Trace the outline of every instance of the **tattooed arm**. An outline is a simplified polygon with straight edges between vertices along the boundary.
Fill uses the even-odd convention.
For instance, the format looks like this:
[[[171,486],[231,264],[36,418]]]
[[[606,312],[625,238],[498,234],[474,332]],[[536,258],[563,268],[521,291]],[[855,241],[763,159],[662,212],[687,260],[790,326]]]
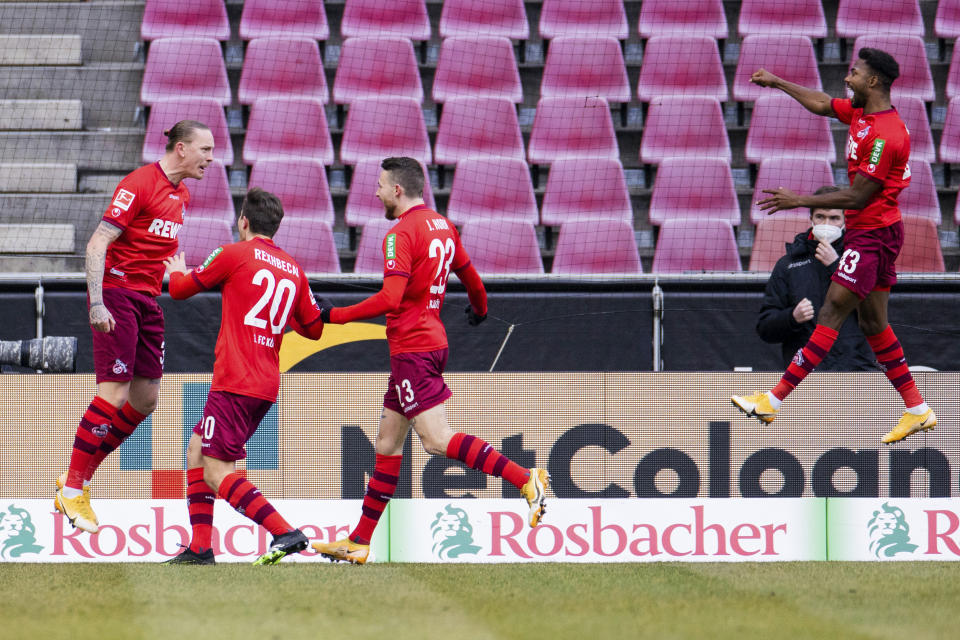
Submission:
[[[106,252],[109,245],[120,236],[122,230],[110,224],[101,222],[92,235],[86,247],[86,274],[89,302],[89,322],[96,331],[109,332],[116,326],[113,316],[103,303],[103,282]]]

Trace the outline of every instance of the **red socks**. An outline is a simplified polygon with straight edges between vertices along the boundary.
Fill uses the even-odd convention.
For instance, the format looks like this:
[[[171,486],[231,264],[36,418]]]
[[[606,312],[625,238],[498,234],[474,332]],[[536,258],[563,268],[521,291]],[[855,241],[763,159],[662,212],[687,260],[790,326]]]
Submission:
[[[274,537],[294,530],[262,495],[258,488],[238,473],[234,472],[227,475],[223,480],[218,489],[219,496],[226,500],[242,515],[265,527]]]
[[[374,471],[367,488],[363,501],[361,518],[349,538],[357,544],[369,544],[375,528],[387,505],[394,494],[398,483],[402,455],[388,456],[376,454]]]
[[[447,447],[446,454],[448,458],[459,460],[465,463],[472,468],[497,477],[502,477],[519,489],[529,480],[529,470],[521,467],[504,456],[486,442],[473,436],[457,432],[451,439]]]
[[[818,324],[808,342],[794,358],[778,384],[771,391],[772,395],[783,401],[787,396],[823,359],[832,347],[838,336],[838,332],[823,325]]]
[[[104,459],[117,448],[131,435],[136,428],[147,416],[137,411],[128,402],[119,409],[114,416],[107,433],[101,442],[99,447],[91,459],[85,473],[84,480],[90,480]]]
[[[77,429],[71,455],[66,485],[74,489],[82,490],[83,482],[88,467],[91,461],[95,456],[102,441],[108,432],[117,410],[113,405],[96,395],[81,419]]]
[[[192,528],[190,549],[198,553],[211,548],[213,513],[216,496],[204,480],[204,472],[203,467],[187,469],[187,486],[186,497],[188,505],[189,518]]]
[[[875,354],[880,365],[886,376],[900,394],[907,408],[915,407],[923,403],[924,401],[910,373],[902,348],[891,327],[888,325],[881,333],[871,336],[867,336],[867,340]]]

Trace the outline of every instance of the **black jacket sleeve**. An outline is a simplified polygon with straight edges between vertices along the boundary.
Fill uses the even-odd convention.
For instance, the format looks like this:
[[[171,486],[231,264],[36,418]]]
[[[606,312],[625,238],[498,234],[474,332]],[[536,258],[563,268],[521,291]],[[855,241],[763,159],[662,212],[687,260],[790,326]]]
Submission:
[[[794,308],[799,301],[793,301],[789,294],[789,288],[786,277],[786,266],[789,260],[784,257],[777,262],[766,285],[763,302],[757,319],[756,330],[763,341],[770,343],[783,343],[804,333],[803,325],[796,322],[792,314]]]

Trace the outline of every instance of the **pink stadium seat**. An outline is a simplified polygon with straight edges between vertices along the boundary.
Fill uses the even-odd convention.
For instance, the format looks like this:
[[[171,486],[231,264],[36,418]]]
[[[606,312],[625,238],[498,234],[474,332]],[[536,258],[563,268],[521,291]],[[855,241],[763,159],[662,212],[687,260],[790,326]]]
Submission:
[[[475,267],[482,276],[491,274],[514,273],[535,274],[544,272],[534,225],[525,221],[477,219],[464,222],[461,233],[461,240]]]
[[[185,252],[185,260],[188,268],[194,268],[200,265],[216,248],[233,242],[233,224],[219,217],[214,219],[188,215],[178,235],[179,251]]]
[[[337,248],[331,226],[325,222],[302,218],[284,219],[274,237],[275,244],[291,255],[305,272],[312,273],[340,273],[340,266]]]
[[[542,225],[558,226],[571,222],[600,219],[611,219],[625,222],[632,225],[633,215],[629,192],[626,183],[623,168],[619,160],[604,158],[567,158],[557,160],[551,165],[544,195],[541,216]]]
[[[623,0],[544,0],[540,13],[539,32],[542,39],[547,40],[564,36],[610,37],[620,40],[627,40],[629,30]]]
[[[783,157],[821,159],[831,163],[838,158],[830,128],[830,119],[810,113],[789,96],[777,92],[756,99],[748,132],[745,150],[746,160],[750,163],[758,163],[766,158]]]
[[[733,89],[733,100],[738,101],[753,101],[760,97],[771,93],[770,88],[764,88],[750,82],[750,77],[756,70],[763,68],[789,81],[818,90],[823,90],[817,62],[812,43],[808,37],[796,35],[752,35],[746,37],[741,44],[741,50],[734,78]]]
[[[529,36],[529,29],[523,0],[485,0],[481,3],[474,0],[444,0],[442,8],[439,29],[441,38],[482,35],[507,37],[512,40],[527,40]]]
[[[352,38],[345,41],[342,46],[333,86],[333,101],[338,104],[349,104],[358,99],[396,97],[412,98],[418,103],[422,102],[424,95],[417,63],[412,44],[408,39],[397,37],[374,37],[370,38]]]
[[[523,90],[511,42],[506,37],[490,36],[465,36],[446,38],[441,45],[432,91],[434,103],[443,103],[454,97],[490,97],[505,98],[516,104],[523,102]]]
[[[304,98],[264,98],[255,102],[251,109],[243,150],[243,162],[249,166],[266,159],[315,159],[326,165],[334,164],[334,152],[323,104],[316,100]]]
[[[860,36],[856,39],[851,57],[851,66],[856,59],[858,51],[864,47],[881,49],[894,57],[898,62],[900,69],[900,77],[892,84],[891,93],[894,104],[902,96],[915,96],[926,102],[935,101],[935,89],[923,39],[918,36],[882,34]]]
[[[430,40],[431,28],[424,0],[391,0],[387,3],[382,0],[345,0],[341,25],[341,34],[343,38],[358,37],[400,37],[418,41]]]
[[[960,47],[954,46],[951,60],[948,72],[946,84],[946,96],[949,101],[960,94]]]
[[[561,228],[557,244],[551,272],[556,274],[641,273],[642,270],[632,225],[621,220],[570,221]]]
[[[792,0],[788,3],[765,0],[742,0],[740,8],[738,31],[741,37],[752,35],[797,35],[821,39],[827,37],[827,26],[821,0]]]
[[[281,201],[284,211],[284,220],[292,218],[304,218],[333,225],[335,214],[324,165],[317,160],[299,159],[290,159],[259,160],[252,169],[249,181],[249,187],[260,187],[276,195]]]
[[[173,98],[158,101],[150,108],[141,160],[145,163],[158,161],[164,154],[168,138],[162,133],[181,120],[188,119],[199,121],[209,127],[213,135],[215,144],[214,157],[229,167],[234,161],[234,153],[223,107],[213,98],[186,98],[182,99]]]
[[[757,226],[749,263],[749,271],[771,271],[779,259],[785,255],[785,245],[793,242],[796,235],[811,227],[811,221],[809,215],[787,211],[774,214],[759,221]]]
[[[432,162],[432,154],[422,111],[418,102],[411,98],[360,99],[352,103],[348,112],[340,150],[341,163],[352,165],[365,158],[381,159],[393,156],[409,156],[428,164]]]
[[[528,159],[531,164],[549,164],[558,158],[569,157],[602,157],[619,159],[619,150],[609,107],[605,99],[601,98],[543,98],[539,100],[528,148]]]
[[[614,37],[594,37],[564,36],[553,40],[549,46],[541,84],[541,97],[588,96],[601,96],[609,102],[624,103],[631,101],[631,89],[620,44]]]
[[[927,161],[910,159],[909,165],[911,172],[911,180],[909,186],[901,191],[898,202],[902,214],[933,220],[938,226],[942,221],[938,195],[931,167]]]
[[[227,106],[231,101],[231,93],[220,43],[211,38],[160,38],[151,44],[146,61],[139,100],[146,105],[151,105],[160,99],[171,98],[204,97],[216,99],[220,105]]]
[[[725,160],[713,158],[667,158],[659,166],[653,188],[649,212],[651,225],[661,225],[669,219],[690,218],[717,218],[731,225],[740,225],[741,215],[729,163]]]
[[[396,220],[389,220],[382,218],[368,220],[363,226],[362,232],[357,247],[357,253],[353,273],[383,274],[384,268],[383,239],[389,230],[396,224]]]
[[[945,272],[945,267],[936,223],[932,220],[908,215],[903,215],[904,231],[904,245],[896,261],[895,266],[897,272]]]
[[[250,40],[262,37],[304,37],[320,41],[327,41],[331,35],[323,0],[245,0],[239,26],[239,35],[242,40]]]
[[[936,151],[925,105],[923,101],[918,98],[909,96],[901,96],[896,101],[894,105],[908,129],[910,134],[910,160],[921,160],[932,163],[936,161]]]
[[[640,38],[649,38],[662,35],[701,35],[716,39],[726,39],[729,33],[727,20],[721,0],[644,0],[641,6],[638,28]]]
[[[245,105],[253,104],[258,98],[283,97],[311,98],[326,104],[329,98],[326,79],[318,45],[314,39],[301,38],[275,37],[271,38],[258,38],[250,41],[247,48],[238,89],[238,101]]]
[[[230,28],[224,0],[146,0],[141,27],[141,39],[147,42],[167,37],[197,37],[210,38],[220,41],[227,41],[230,37]]]
[[[873,0],[869,3],[865,3],[860,0],[839,0],[836,24],[836,33],[839,38],[853,38],[867,34],[889,33],[924,37],[924,25],[917,0]],[[854,47],[854,57],[859,47]]]
[[[935,16],[934,27],[934,32],[937,37],[943,39],[952,39],[960,37],[960,0],[939,0]]]
[[[759,165],[750,210],[751,221],[756,224],[771,217],[757,206],[756,202],[769,196],[763,190],[783,187],[800,194],[811,194],[821,187],[834,184],[834,178],[830,163],[822,159],[802,159],[787,157],[777,157],[763,160]],[[773,217],[781,216],[778,211]]]
[[[449,100],[444,107],[437,132],[434,160],[437,164],[446,165],[455,164],[463,158],[492,156],[516,158],[522,161],[524,157],[523,141],[514,104],[509,99],[492,97],[462,97]]]
[[[357,163],[352,172],[352,179],[345,207],[345,221],[348,226],[362,226],[371,220],[384,219],[384,206],[376,196],[378,180],[381,171],[380,164],[384,158],[368,158]],[[425,170],[425,177],[423,198],[427,206],[436,210],[436,206],[432,192],[431,184]]]
[[[649,102],[656,97],[666,95],[696,95],[712,97],[722,102],[727,101],[729,96],[723,67],[717,42],[708,36],[678,35],[651,36],[646,45],[637,88],[638,98],[641,102]]]
[[[457,163],[447,209],[447,217],[456,225],[479,219],[522,221],[537,225],[539,217],[529,170],[522,158],[466,158]]]
[[[730,162],[732,158],[727,132],[720,103],[715,98],[698,96],[662,96],[651,101],[643,131],[640,152],[640,162],[647,164],[658,164],[667,157],[682,157],[720,158]]]
[[[653,273],[673,273],[689,271],[742,271],[737,245],[731,224],[724,220],[709,218],[681,218],[666,221],[661,227],[655,250],[652,268]]]
[[[216,160],[205,170],[203,180],[187,179],[186,184],[190,194],[190,201],[186,212],[189,217],[198,217],[223,220],[231,225],[235,223],[237,215],[230,189],[227,173],[222,163]]]
[[[942,133],[940,147],[940,161],[946,163],[960,163],[960,97],[954,97],[949,103]]]

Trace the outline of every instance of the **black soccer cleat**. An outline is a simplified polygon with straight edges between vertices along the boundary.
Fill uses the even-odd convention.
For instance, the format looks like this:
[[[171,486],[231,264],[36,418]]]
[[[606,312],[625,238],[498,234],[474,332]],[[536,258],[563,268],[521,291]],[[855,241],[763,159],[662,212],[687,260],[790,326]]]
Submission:
[[[174,565],[212,565],[216,564],[215,558],[212,548],[206,549],[198,553],[188,547],[184,547],[184,551],[178,555],[168,560],[163,562],[163,564]]]
[[[270,565],[278,563],[285,556],[293,553],[297,553],[306,549],[309,541],[303,532],[297,529],[274,537],[274,539],[269,549],[252,564],[257,565]]]

